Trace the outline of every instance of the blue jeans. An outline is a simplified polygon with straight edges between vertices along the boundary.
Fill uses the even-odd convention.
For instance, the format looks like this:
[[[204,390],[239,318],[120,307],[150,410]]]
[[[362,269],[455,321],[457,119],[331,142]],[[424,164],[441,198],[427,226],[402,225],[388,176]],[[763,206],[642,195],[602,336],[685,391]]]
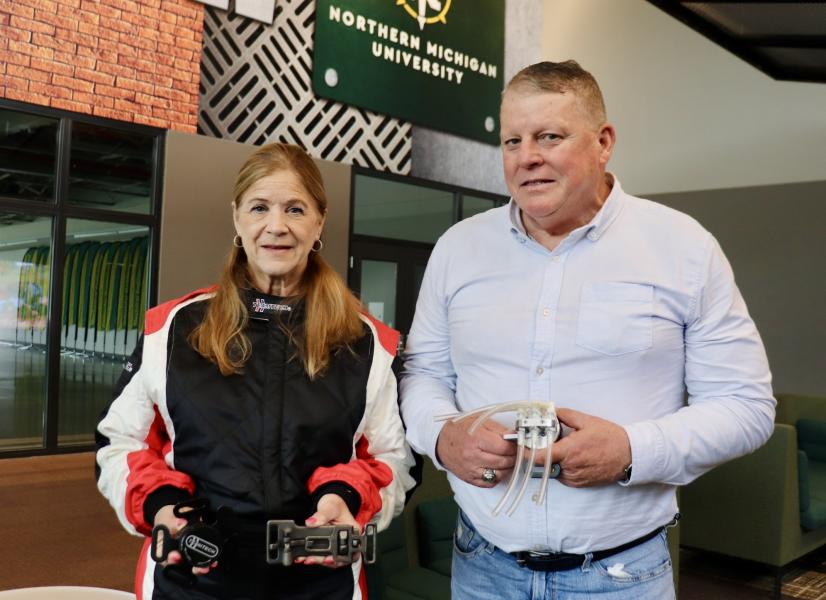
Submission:
[[[451,587],[453,600],[498,600],[502,599],[541,600],[597,599],[602,600],[669,600],[675,598],[671,564],[665,531],[644,543],[599,561],[592,561],[588,554],[581,566],[567,571],[547,572],[533,571],[516,563],[515,557],[495,547],[479,534],[461,510],[454,538]]]

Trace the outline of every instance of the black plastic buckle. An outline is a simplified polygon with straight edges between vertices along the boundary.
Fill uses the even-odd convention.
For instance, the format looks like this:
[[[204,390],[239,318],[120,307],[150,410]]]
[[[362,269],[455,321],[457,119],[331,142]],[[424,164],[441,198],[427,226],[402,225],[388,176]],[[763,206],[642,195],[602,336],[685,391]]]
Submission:
[[[227,522],[231,517],[231,510],[222,506],[217,512],[210,510],[208,500],[204,499],[193,499],[177,503],[173,509],[173,515],[188,521],[175,538],[166,526],[158,525],[153,528],[150,556],[155,562],[161,563],[166,561],[170,552],[177,550],[181,553],[183,561],[178,564],[165,566],[163,571],[165,576],[179,584],[193,586],[197,580],[191,571],[192,567],[206,567],[215,562],[221,555],[223,548],[227,541]]]
[[[354,527],[341,525],[313,527],[301,526],[290,520],[269,520],[266,527],[266,561],[270,564],[291,565],[295,558],[305,556],[332,556],[336,563],[351,564],[355,554],[361,553],[366,564],[373,564],[376,560],[376,541],[377,529],[374,523],[367,523],[364,533],[359,534]]]

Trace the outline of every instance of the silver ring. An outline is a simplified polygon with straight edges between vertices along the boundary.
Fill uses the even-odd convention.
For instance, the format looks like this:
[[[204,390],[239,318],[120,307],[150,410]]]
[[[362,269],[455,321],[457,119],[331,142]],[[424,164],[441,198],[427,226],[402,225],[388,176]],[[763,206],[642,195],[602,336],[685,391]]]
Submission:
[[[496,470],[492,468],[483,468],[482,480],[487,483],[491,483],[495,482],[496,478]]]

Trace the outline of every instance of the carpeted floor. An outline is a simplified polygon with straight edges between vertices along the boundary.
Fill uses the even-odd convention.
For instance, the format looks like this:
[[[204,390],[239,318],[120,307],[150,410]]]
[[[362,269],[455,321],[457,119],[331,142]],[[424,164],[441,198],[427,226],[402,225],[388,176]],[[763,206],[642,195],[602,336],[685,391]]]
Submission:
[[[783,595],[805,600],[826,600],[826,568],[821,564],[820,571],[815,571],[807,570],[795,576],[789,578],[790,580],[783,585]]]
[[[127,534],[117,521],[113,511],[97,491],[94,478],[94,460],[92,452],[66,455],[0,460],[0,506],[4,515],[0,524],[0,590],[49,585],[83,585],[133,591],[134,567],[143,540]]]
[[[4,514],[0,526],[0,590],[49,585],[80,585],[111,588],[132,591],[135,562],[143,540],[126,534],[117,521],[112,510],[96,489],[93,472],[94,458],[92,452],[55,456],[0,460],[0,505]],[[773,581],[771,570],[763,566],[691,550],[682,549],[679,600],[765,600],[770,599]],[[783,599],[826,600],[826,555],[819,555],[797,564],[784,578]]]
[[[686,549],[681,549],[680,600],[763,600],[772,598],[774,580],[773,573],[769,567],[749,562]],[[783,580],[782,595],[784,600],[798,599],[803,600],[826,600],[826,553],[820,552],[798,562],[788,571]]]

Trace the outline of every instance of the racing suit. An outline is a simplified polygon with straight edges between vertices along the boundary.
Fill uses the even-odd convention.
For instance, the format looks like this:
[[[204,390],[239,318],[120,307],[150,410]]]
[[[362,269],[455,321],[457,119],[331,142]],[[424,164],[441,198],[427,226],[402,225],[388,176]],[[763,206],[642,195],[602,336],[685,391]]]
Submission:
[[[197,578],[197,584],[190,589],[168,580],[150,558],[148,537],[135,574],[137,600],[234,598],[256,600],[279,598],[362,598],[366,588],[360,561],[339,569],[303,565],[269,566],[265,559],[265,526],[267,519],[291,519],[300,524],[315,512],[318,499],[325,493],[340,494],[361,526],[373,519],[381,530],[403,509],[405,492],[415,484],[409,474],[413,462],[398,411],[396,379],[391,369],[399,333],[364,315],[364,335],[349,347],[333,352],[326,372],[311,382],[297,353],[305,315],[303,302],[288,304],[278,297],[242,289],[249,316],[245,332],[252,346],[242,373],[223,377],[217,367],[194,350],[187,339],[202,320],[211,291],[201,290],[153,308],[147,314],[144,334],[117,383],[114,399],[102,416],[97,429],[97,476],[99,489],[114,508],[121,523],[132,534],[149,536],[157,509],[191,497],[206,498],[214,510],[223,505],[233,510],[243,530],[215,569]]]

